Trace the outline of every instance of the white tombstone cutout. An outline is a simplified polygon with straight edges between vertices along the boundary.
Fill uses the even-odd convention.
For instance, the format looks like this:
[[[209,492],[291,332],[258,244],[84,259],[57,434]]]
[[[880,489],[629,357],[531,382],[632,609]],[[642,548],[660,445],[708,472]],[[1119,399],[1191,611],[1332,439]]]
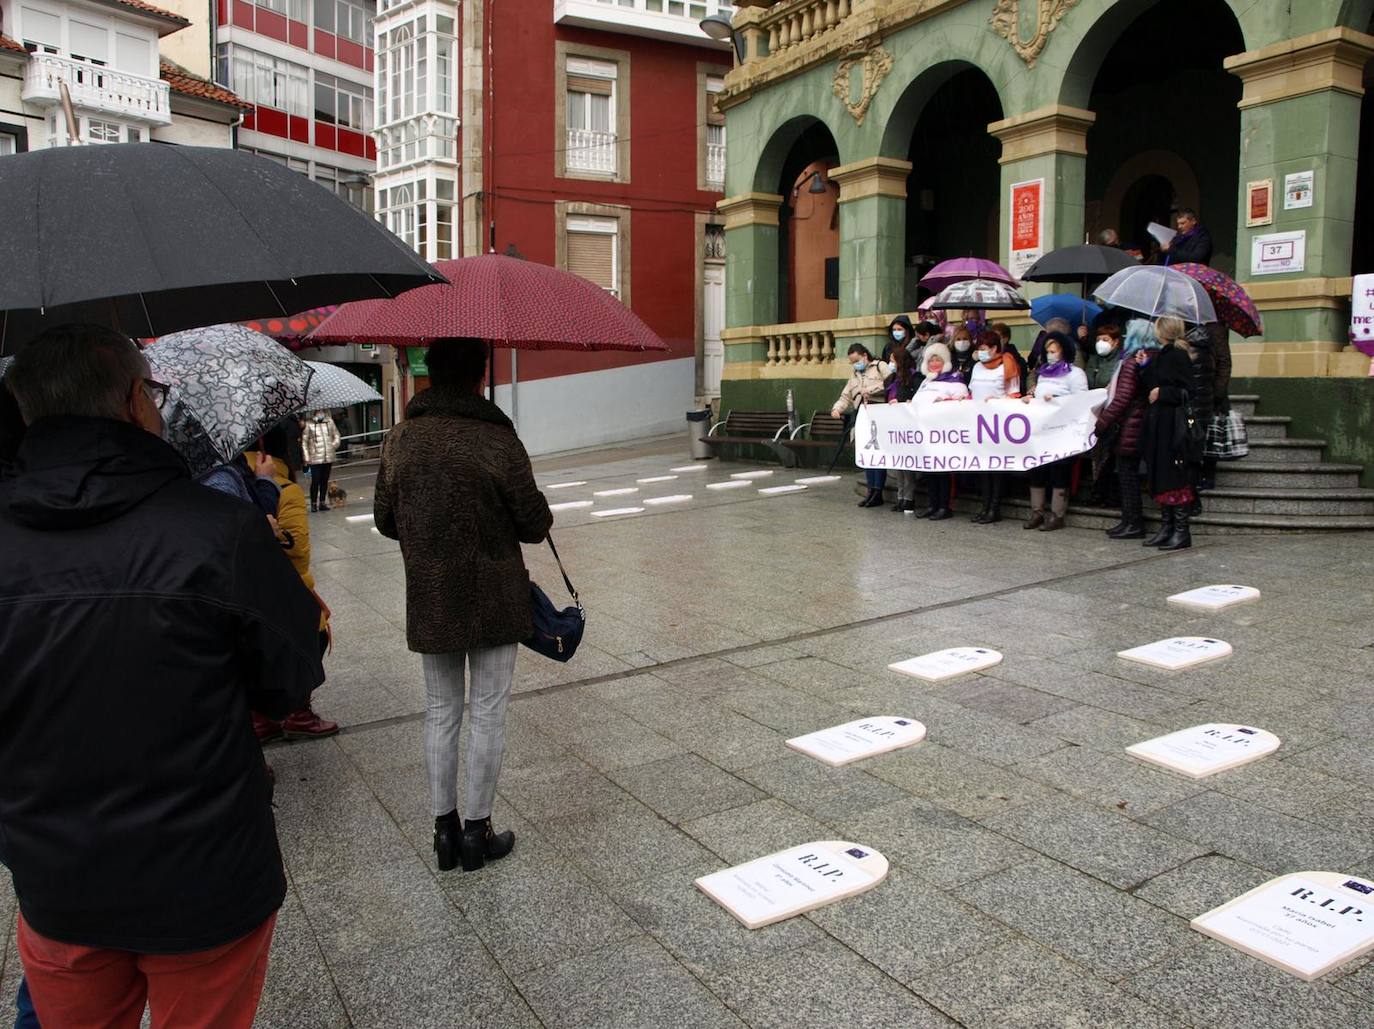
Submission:
[[[555,490],[583,486],[588,482],[584,480],[572,481],[549,484],[543,487],[544,489]]]
[[[842,841],[818,841],[791,848],[698,878],[694,884],[749,928],[757,929],[867,891],[880,883],[888,873],[888,861],[873,848]]]
[[[1257,588],[1237,585],[1211,585],[1168,596],[1167,602],[1174,605],[1200,611],[1217,611],[1239,604],[1259,601],[1261,594]]]
[[[585,500],[579,501],[562,502],[549,505],[551,511],[555,512],[567,510],[572,510],[589,508],[594,506],[594,501]]]
[[[1339,965],[1374,949],[1374,883],[1357,877],[1330,872],[1308,871],[1281,876],[1191,921],[1194,929],[1310,982]]]
[[[756,470],[746,472],[732,473],[732,478],[737,479],[745,479],[743,480],[762,478],[770,476],[775,473],[771,470]]]
[[[347,516],[345,520],[350,523],[355,523],[373,521],[375,517],[375,515],[371,513],[363,514]]]
[[[610,497],[634,494],[639,492],[638,487],[628,487],[626,488],[618,488],[593,492],[593,496],[598,497]]]
[[[1199,637],[1175,637],[1118,652],[1118,657],[1170,671],[1178,671],[1227,657],[1233,652],[1229,643],[1215,639]]]
[[[751,483],[747,480],[743,480],[731,479],[733,480],[707,484],[707,489],[718,490],[722,490],[748,487]]]
[[[704,471],[708,467],[704,464],[697,464],[695,465],[674,467],[669,470],[678,473]]]
[[[693,500],[693,495],[689,494],[679,494],[652,498],[647,498],[642,502],[646,505],[655,506],[687,502]]]
[[[639,478],[635,481],[640,484],[650,484],[675,480],[679,477],[676,475],[662,475],[643,478]]]
[[[1280,738],[1269,731],[1247,726],[1224,723],[1207,723],[1145,741],[1126,748],[1127,753],[1144,761],[1173,770],[1191,778],[1198,779],[1255,761],[1276,751],[1281,743]]]
[[[758,493],[765,495],[774,495],[792,493],[804,491],[809,487],[799,484],[793,484],[763,488],[759,488]]]
[[[891,670],[932,682],[936,682],[985,669],[999,664],[1003,658],[1001,653],[987,648],[971,647],[958,647],[935,652],[888,665]]]
[[[920,721],[883,715],[858,720],[786,740],[787,747],[811,756],[832,767],[839,767],[856,761],[912,746],[922,741],[928,732]]]
[[[626,507],[590,512],[593,517],[602,518],[623,515],[630,515],[644,512],[644,507]]]
[[[820,476],[815,476],[799,478],[794,481],[803,485],[815,485],[833,482],[840,481],[842,477],[838,475],[822,475]]]

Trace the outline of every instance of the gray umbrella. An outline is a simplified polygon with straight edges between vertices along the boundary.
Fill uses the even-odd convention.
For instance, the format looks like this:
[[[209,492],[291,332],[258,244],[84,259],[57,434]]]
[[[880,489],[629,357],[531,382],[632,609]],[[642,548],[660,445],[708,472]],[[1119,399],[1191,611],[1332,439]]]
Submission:
[[[268,337],[238,325],[222,325],[172,334],[159,339],[144,349],[153,378],[171,387],[164,410],[168,442],[183,456],[195,477],[230,459],[256,443],[263,433],[298,410],[306,397],[313,373],[308,364]]]
[[[381,401],[382,397],[373,387],[356,375],[336,365],[324,362],[311,361],[307,363],[313,371],[308,394],[300,410],[308,412],[346,407],[354,404]]]
[[[46,327],[78,320],[110,325],[131,336],[149,338],[192,327],[293,313],[349,300],[387,297],[444,279],[374,219],[300,174],[255,155],[236,150],[141,143],[49,148],[6,158],[0,165],[0,301],[0,351],[9,352]]]

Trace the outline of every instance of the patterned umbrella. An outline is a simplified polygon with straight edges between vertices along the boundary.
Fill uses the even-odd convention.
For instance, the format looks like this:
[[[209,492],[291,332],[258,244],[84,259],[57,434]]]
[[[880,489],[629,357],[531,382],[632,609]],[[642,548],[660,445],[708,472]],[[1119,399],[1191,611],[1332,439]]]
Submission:
[[[976,279],[1004,283],[1015,288],[1019,284],[1018,280],[999,264],[991,260],[970,257],[950,259],[939,263],[920,280],[920,285],[930,290],[938,292],[953,284]]]
[[[255,443],[263,433],[299,409],[306,397],[312,374],[310,367],[274,340],[239,325],[227,324],[169,334],[151,343],[144,350],[153,377],[171,387],[164,411],[168,442],[183,456],[195,477],[231,459]]]
[[[1002,282],[982,279],[973,279],[953,284],[942,290],[931,305],[931,309],[1000,310],[1026,310],[1030,305],[1015,288]]]
[[[1110,276],[1093,294],[1105,304],[1137,312],[1149,317],[1176,316],[1191,324],[1203,324],[1217,320],[1214,306],[1208,293],[1198,281],[1171,267],[1156,265],[1142,265],[1125,269]]]
[[[307,336],[338,309],[338,305],[330,305],[318,308],[314,308],[288,317],[276,317],[242,321],[241,324],[255,331],[271,337],[293,349],[297,349],[303,346],[314,345],[305,342]]]
[[[364,380],[339,366],[325,362],[310,361],[305,362],[314,372],[310,382],[308,394],[299,410],[309,412],[346,407],[356,404],[383,400],[381,395]]]
[[[362,301],[345,304],[309,337],[311,343],[376,343],[405,346],[425,346],[442,337],[473,337],[494,345],[525,349],[660,351],[668,347],[645,323],[610,292],[574,274],[537,263],[503,255],[488,254],[439,263],[435,266],[450,282],[412,290],[392,300]]]
[[[1254,302],[1239,284],[1223,273],[1205,265],[1186,262],[1169,266],[1198,281],[1206,290],[1214,305],[1217,321],[1245,338],[1261,335],[1263,331],[1262,318]]]

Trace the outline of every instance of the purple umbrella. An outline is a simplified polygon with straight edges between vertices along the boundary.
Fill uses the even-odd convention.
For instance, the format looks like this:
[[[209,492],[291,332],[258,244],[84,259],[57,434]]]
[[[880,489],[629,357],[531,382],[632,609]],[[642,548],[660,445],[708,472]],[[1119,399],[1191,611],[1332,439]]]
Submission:
[[[994,261],[978,258],[968,257],[951,259],[940,262],[919,281],[922,286],[936,292],[956,283],[974,279],[992,280],[1016,287],[1021,284],[1007,270]]]

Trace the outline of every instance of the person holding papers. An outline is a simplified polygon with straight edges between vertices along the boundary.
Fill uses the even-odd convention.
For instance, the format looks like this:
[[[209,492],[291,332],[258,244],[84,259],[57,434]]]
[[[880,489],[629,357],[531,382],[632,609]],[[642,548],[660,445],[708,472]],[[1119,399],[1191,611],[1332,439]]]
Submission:
[[[926,346],[923,358],[922,372],[925,377],[916,395],[917,403],[928,403],[968,399],[969,392],[958,369],[953,364],[949,349],[945,344],[936,342]],[[917,516],[934,520],[943,520],[953,517],[950,508],[952,488],[952,477],[946,473],[926,476],[929,508]]]
[[[1161,250],[1165,264],[1195,263],[1209,266],[1214,246],[1209,231],[1199,223],[1196,211],[1190,208],[1181,208],[1176,213],[1177,233],[1168,239],[1161,239]]]
[[[1015,399],[1021,396],[1021,370],[1014,356],[1006,349],[1001,336],[990,330],[985,330],[979,334],[974,354],[977,363],[974,367],[969,382],[970,397],[975,401],[982,403],[1007,399]],[[978,475],[980,492],[983,505],[981,511],[971,519],[976,524],[991,524],[1001,521],[1000,502],[1003,485],[1002,473],[984,472]]]
[[[1063,528],[1068,504],[1068,493],[1073,465],[1078,457],[1072,456],[1033,468],[1030,473],[1031,516],[1023,525],[1024,529],[1038,529],[1048,532]],[[1022,398],[1027,403],[1054,402],[1055,398],[1089,391],[1085,372],[1074,364],[1076,348],[1072,338],[1060,332],[1049,333],[1045,343],[1045,362],[1039,367],[1034,394]],[[1051,498],[1050,513],[1046,515],[1045,508],[1047,490]]]

